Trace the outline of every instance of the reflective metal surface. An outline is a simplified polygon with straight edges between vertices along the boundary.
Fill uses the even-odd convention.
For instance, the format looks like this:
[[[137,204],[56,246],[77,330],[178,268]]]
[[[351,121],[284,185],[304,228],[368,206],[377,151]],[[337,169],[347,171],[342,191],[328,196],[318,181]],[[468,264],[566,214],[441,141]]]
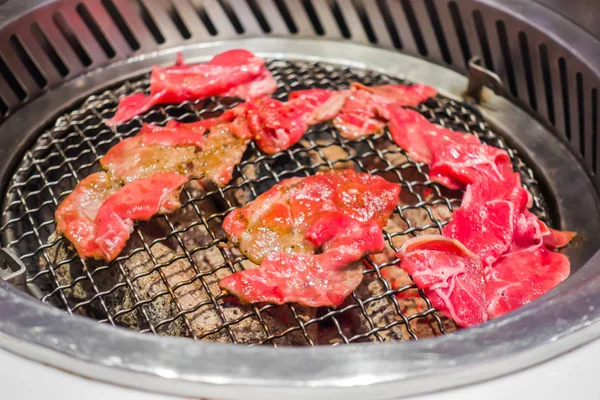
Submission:
[[[600,310],[600,255],[592,256],[598,245],[596,235],[599,219],[582,216],[572,204],[556,203],[562,226],[577,226],[589,242],[569,255],[585,264],[564,283],[540,299],[504,317],[473,328],[435,339],[409,343],[351,345],[338,348],[282,349],[250,348],[136,334],[121,329],[102,326],[82,318],[68,316],[56,309],[46,306],[0,282],[0,346],[26,356],[88,377],[161,392],[221,398],[256,398],[287,393],[294,387],[294,397],[326,398],[331,395],[351,393],[357,398],[389,398],[401,393],[405,396],[459,386],[506,374],[549,359],[600,336]],[[268,57],[310,59],[373,69],[431,85],[451,96],[458,96],[466,87],[467,80],[458,74],[413,58],[372,48],[348,44],[308,41],[258,40],[230,43],[220,43],[195,49],[201,59],[231,47],[244,47]],[[534,150],[521,155],[529,158],[540,152],[545,155],[534,163],[557,199],[575,200],[583,204],[598,205],[597,196],[589,181],[568,182],[570,176],[585,176],[584,170],[562,143],[526,114],[506,101],[483,94],[486,100],[479,110],[521,148]],[[109,83],[137,73],[154,62],[168,62],[173,54],[162,54],[151,60],[141,58],[81,78],[56,90],[55,95],[42,97],[5,122],[4,128],[20,125],[17,116],[31,122],[32,130],[41,124],[33,122],[41,117],[48,121],[64,109],[65,104],[54,100],[68,98],[74,103]],[[14,132],[15,137],[34,137],[34,133]],[[35,112],[39,109],[48,110],[47,116]],[[21,143],[20,152],[29,144]],[[12,165],[2,165],[3,172]]]

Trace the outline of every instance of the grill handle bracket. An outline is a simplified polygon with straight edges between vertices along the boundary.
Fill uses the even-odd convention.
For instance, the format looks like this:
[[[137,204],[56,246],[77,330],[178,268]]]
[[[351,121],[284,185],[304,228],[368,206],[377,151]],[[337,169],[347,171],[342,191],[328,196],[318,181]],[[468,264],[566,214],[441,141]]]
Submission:
[[[477,104],[481,104],[483,100],[483,91],[484,87],[488,87],[490,89],[497,95],[507,98],[509,94],[500,77],[495,73],[489,70],[482,65],[482,61],[480,56],[474,56],[469,61],[468,66],[469,70],[468,77],[468,86],[464,94],[465,100],[477,102]]]
[[[0,248],[0,278],[18,289],[25,292],[27,287],[26,274],[26,268],[22,261],[15,256],[10,250],[4,248]]]

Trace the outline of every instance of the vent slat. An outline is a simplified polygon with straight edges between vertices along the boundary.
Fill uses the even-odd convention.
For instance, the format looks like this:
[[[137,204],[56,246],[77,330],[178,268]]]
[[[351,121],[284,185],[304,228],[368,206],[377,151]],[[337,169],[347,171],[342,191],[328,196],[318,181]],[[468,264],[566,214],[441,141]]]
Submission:
[[[434,0],[433,4],[437,6],[438,10],[438,15],[440,22],[440,24],[445,36],[446,44],[451,60],[451,64],[459,68],[464,68],[462,50],[457,36],[454,30],[453,22],[450,14],[444,10],[448,10],[448,3],[443,0]]]
[[[76,12],[93,36],[95,40],[100,46],[102,50],[109,59],[112,59],[116,54],[115,46],[102,29],[94,16],[95,14],[83,3],[79,3],[75,8]]]
[[[420,21],[420,26],[423,39],[426,44],[427,54],[429,58],[439,63],[444,63],[445,61],[442,52],[441,45],[436,36],[436,31],[428,12],[424,1],[417,2],[419,3],[413,2],[413,9],[417,20]]]
[[[212,37],[201,20],[196,10],[190,0],[172,0],[173,7],[175,8],[179,16],[189,31],[192,39],[203,41],[209,40]]]
[[[139,44],[141,50],[150,49],[156,46],[156,42],[152,37],[151,33],[146,25],[132,4],[132,3],[124,1],[113,1],[113,5],[118,11]]]
[[[49,87],[53,87],[62,82],[62,77],[58,72],[56,68],[49,59],[40,45],[31,33],[30,29],[22,29],[17,32],[17,36],[28,55],[31,59],[35,68],[37,68],[46,80]],[[28,28],[28,26],[24,26],[24,28]]]
[[[569,108],[569,123],[570,127],[569,129],[571,137],[570,141],[572,148],[576,153],[581,154],[581,142],[579,124],[579,119],[580,111],[583,112],[583,109],[580,110],[578,106],[578,98],[576,74],[569,64],[566,64],[566,68],[568,84]]]
[[[511,57],[513,64],[514,77],[516,84],[519,98],[526,104],[530,104],[531,100],[529,93],[527,74],[525,66],[527,65],[528,61],[522,51],[520,44],[519,31],[509,29],[507,33],[509,38],[508,44],[510,49]]]
[[[279,11],[275,3],[275,0],[269,0],[264,3],[268,3],[267,6],[261,8],[262,11],[265,18],[268,22],[270,26],[271,30],[271,34],[276,35],[284,35],[290,32],[284,20],[282,15]],[[257,2],[259,4],[263,2]]]
[[[552,100],[554,104],[554,125],[556,130],[563,139],[568,140],[565,128],[565,123],[564,102],[562,90],[561,76],[559,70],[559,63],[558,58],[551,56],[557,53],[552,49],[548,48],[549,60],[549,74],[552,84]]]
[[[116,54],[121,56],[121,58],[127,57],[131,51],[131,49],[121,32],[109,14],[99,1],[86,1],[85,3],[89,12],[102,32],[106,40],[114,50]]]
[[[352,41],[357,43],[364,44],[368,44],[369,40],[366,33],[358,14],[357,9],[353,6],[351,1],[343,3],[338,3],[342,5],[340,5],[339,9],[347,25],[351,35]]]
[[[175,25],[175,24],[171,19],[163,3],[155,0],[140,0],[144,5],[148,13],[158,28],[164,38],[165,44],[171,44],[182,42],[182,37],[180,32]]]
[[[228,37],[232,37],[236,34],[235,30],[231,22],[227,16],[224,10],[217,0],[203,0],[204,10],[214,24],[216,28],[218,36]]]
[[[599,136],[600,120],[600,113],[598,109],[598,92],[596,88],[591,89],[591,96],[590,100],[591,104],[591,141],[590,145],[592,150],[592,162],[594,169],[595,174],[596,172],[597,181],[600,182],[600,157],[598,156],[600,153],[600,140]]]
[[[549,118],[548,102],[546,100],[546,91],[543,70],[542,68],[539,50],[539,46],[536,40],[531,35],[528,38],[531,68],[536,100],[536,111],[545,118]]]
[[[89,29],[77,13],[74,8],[66,7],[60,10],[60,15],[62,15],[62,19],[67,23],[70,29],[76,37],[79,44],[89,57],[92,63],[103,63],[107,60],[107,56],[100,46],[100,45],[96,40]]]
[[[333,14],[326,1],[316,1],[310,0],[319,18],[324,29],[324,37],[334,39],[338,39],[342,38],[342,33],[340,28]]]
[[[447,10],[448,8],[452,22],[452,33],[456,38],[460,47],[460,57],[454,60],[454,64],[461,68],[468,68],[468,62],[475,53],[482,55],[477,38],[477,34],[475,26],[470,17],[471,13],[465,6],[459,7],[457,1],[449,1]]]
[[[232,11],[237,17],[244,28],[244,33],[253,36],[264,34],[257,19],[253,12],[245,0],[232,1],[228,0],[221,0],[224,1],[228,1],[231,6]]]
[[[388,9],[392,17],[401,42],[403,47],[403,51],[417,56],[419,53],[414,37],[410,29],[410,26],[405,13],[399,1],[386,0]]]
[[[494,20],[491,20],[482,14],[483,24],[486,28],[487,37],[490,51],[490,56],[494,67],[494,71],[501,79],[506,89],[509,89],[509,82],[504,60]],[[476,51],[481,50],[478,47]],[[471,33],[467,31],[469,36]],[[476,35],[477,35],[476,30],[474,30]]]
[[[381,12],[380,8],[376,6],[375,1],[368,1],[364,10],[368,18],[371,22],[371,26],[374,32],[377,39],[377,45],[382,47],[389,48],[393,48],[394,46],[393,40],[390,33],[386,27],[385,19]]]
[[[21,102],[14,92],[11,90],[10,86],[6,80],[0,74],[0,97],[9,109],[16,108]]]
[[[316,28],[311,21],[307,12],[303,4],[302,0],[283,0],[287,6],[291,16],[294,21],[298,31],[298,36],[311,36],[318,33]]]
[[[51,15],[46,15],[38,21],[40,28],[57,53],[62,59],[69,70],[71,75],[75,75],[83,69],[81,62],[67,41],[53,22]]]
[[[581,76],[581,98],[583,115],[581,116],[582,122],[580,126],[580,130],[582,137],[581,145],[584,150],[584,159],[587,168],[592,169],[593,165],[593,154],[592,147],[594,144],[592,137],[592,132],[593,128],[592,121],[593,116],[592,109],[592,101],[591,90]]]
[[[3,39],[0,45],[0,55],[4,60],[8,69],[10,70],[18,83],[25,93],[26,97],[30,97],[41,90],[33,78],[29,73],[23,73],[23,71],[27,71],[25,65],[11,48],[8,44],[8,38],[1,38]]]

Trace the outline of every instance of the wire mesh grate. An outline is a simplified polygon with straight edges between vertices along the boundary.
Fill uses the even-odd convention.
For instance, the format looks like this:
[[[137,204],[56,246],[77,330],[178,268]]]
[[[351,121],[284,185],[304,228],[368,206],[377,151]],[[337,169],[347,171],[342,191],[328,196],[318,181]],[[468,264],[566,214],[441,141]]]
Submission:
[[[188,184],[182,194],[182,208],[176,213],[137,224],[127,247],[117,259],[110,264],[80,259],[65,239],[55,234],[54,210],[80,179],[99,169],[98,161],[108,149],[122,139],[136,134],[143,122],[163,124],[170,120],[189,122],[217,116],[224,110],[239,104],[235,99],[212,99],[154,108],[145,114],[117,127],[106,127],[105,122],[116,110],[119,96],[148,90],[148,75],[88,98],[79,108],[64,114],[40,136],[16,170],[5,197],[1,233],[2,245],[15,251],[28,267],[28,282],[39,287],[43,296],[40,300],[75,314],[85,315],[101,322],[160,335],[186,336],[194,339],[234,343],[282,345],[310,345],[417,339],[441,334],[457,329],[451,321],[438,314],[424,295],[401,271],[393,254],[403,241],[415,235],[439,232],[449,219],[453,208],[460,204],[460,193],[451,192],[430,181],[424,164],[412,162],[392,141],[388,131],[356,141],[344,140],[330,124],[315,125],[296,146],[274,155],[264,155],[251,143],[230,184],[223,188],[204,190],[196,181]],[[272,306],[242,305],[217,287],[219,279],[244,267],[248,261],[238,251],[229,247],[221,225],[224,216],[234,208],[245,204],[281,180],[294,176],[306,176],[334,168],[352,168],[381,176],[402,186],[401,200],[384,232],[388,246],[383,254],[365,257],[364,282],[341,307],[313,309],[296,305]],[[312,62],[270,60],[267,65],[279,83],[275,98],[285,100],[290,91],[311,88],[345,89],[353,81],[373,85],[403,82],[398,79],[379,73]],[[533,173],[506,144],[502,138],[493,133],[476,112],[466,105],[439,96],[419,106],[418,110],[430,120],[454,129],[478,135],[485,143],[506,149],[534,198],[534,213],[548,222],[548,213]]]

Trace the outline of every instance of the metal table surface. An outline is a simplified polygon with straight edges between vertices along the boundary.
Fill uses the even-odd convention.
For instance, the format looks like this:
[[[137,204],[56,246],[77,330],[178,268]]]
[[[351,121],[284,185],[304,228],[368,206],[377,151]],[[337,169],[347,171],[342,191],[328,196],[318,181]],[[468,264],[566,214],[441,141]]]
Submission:
[[[600,398],[600,386],[593,384],[596,374],[596,361],[600,356],[600,339],[558,358],[524,371],[480,384],[416,398],[420,400],[440,400],[453,399],[460,395],[461,400],[479,400],[483,398],[489,400],[513,398],[540,398],[553,399],[574,397],[583,400]],[[89,400],[176,400],[181,398],[153,394],[107,384],[84,378],[31,361],[0,350],[0,383],[2,398],[13,399],[26,399],[41,398],[69,400],[78,400],[82,398]],[[32,384],[31,376],[35,376],[35,384]]]

